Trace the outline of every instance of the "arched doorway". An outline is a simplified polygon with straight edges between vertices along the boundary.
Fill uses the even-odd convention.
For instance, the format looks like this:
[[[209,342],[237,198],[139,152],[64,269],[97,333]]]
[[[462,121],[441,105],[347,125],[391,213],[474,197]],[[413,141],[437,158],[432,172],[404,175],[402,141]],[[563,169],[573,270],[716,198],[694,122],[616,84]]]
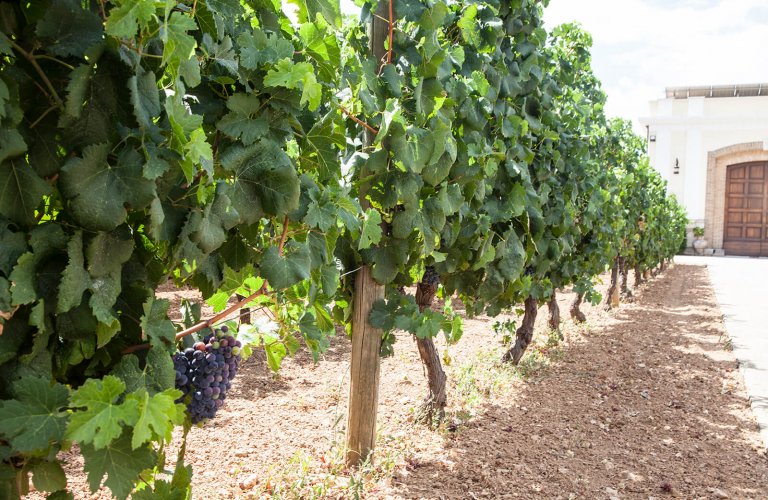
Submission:
[[[735,164],[727,166],[726,181],[726,197],[724,221],[723,247],[727,254],[751,256],[768,256],[768,161]]]

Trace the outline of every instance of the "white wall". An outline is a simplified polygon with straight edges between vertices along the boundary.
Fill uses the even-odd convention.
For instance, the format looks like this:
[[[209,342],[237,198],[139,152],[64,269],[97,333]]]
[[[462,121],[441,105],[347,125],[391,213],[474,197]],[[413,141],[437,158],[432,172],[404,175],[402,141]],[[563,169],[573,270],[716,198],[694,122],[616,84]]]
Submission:
[[[711,98],[695,97],[684,99],[661,99],[650,103],[650,116],[641,119],[641,123],[648,127],[649,137],[655,136],[655,141],[648,142],[651,165],[668,180],[670,192],[675,194],[688,211],[689,217],[697,225],[703,225],[705,214],[707,160],[708,152],[736,144],[761,141],[768,141],[768,96],[754,97]],[[675,174],[675,161],[679,163],[679,173]]]

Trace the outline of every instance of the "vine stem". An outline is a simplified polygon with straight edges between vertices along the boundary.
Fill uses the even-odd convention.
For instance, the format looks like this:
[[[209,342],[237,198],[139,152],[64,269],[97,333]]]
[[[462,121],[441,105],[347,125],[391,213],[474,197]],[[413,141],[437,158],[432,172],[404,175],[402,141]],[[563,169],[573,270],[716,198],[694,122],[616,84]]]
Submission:
[[[56,90],[45,73],[39,65],[35,57],[32,53],[28,52],[15,42],[11,41],[11,44],[14,49],[26,59],[27,59],[39,75],[50,92],[55,102],[57,107],[63,109],[64,105]]]
[[[393,41],[394,25],[393,0],[389,0],[389,5],[388,36],[388,45],[387,60],[387,64],[391,64],[392,62]]]
[[[378,130],[355,116],[348,110],[343,106],[339,105],[341,111],[347,116],[355,122],[365,128],[369,131],[374,134],[378,134]]]
[[[260,296],[265,295],[267,291],[268,282],[265,280],[261,287],[254,293],[210,318],[202,321],[176,334],[175,338],[177,341],[185,337],[211,327],[229,316]],[[278,248],[278,254],[282,257],[288,233],[289,218],[286,214],[283,221],[283,225],[280,242]],[[146,343],[128,347],[121,352],[124,354],[128,354],[149,348],[151,344]]]

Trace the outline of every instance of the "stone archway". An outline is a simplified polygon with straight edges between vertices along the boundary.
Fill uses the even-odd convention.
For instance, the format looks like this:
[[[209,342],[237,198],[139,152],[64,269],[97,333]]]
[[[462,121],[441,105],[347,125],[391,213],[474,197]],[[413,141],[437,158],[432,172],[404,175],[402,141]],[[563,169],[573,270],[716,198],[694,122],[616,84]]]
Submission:
[[[705,223],[705,237],[709,243],[709,247],[720,251],[723,247],[725,220],[726,179],[727,167],[736,164],[759,161],[768,161],[768,151],[764,142],[751,142],[733,145],[715,150],[708,153]]]

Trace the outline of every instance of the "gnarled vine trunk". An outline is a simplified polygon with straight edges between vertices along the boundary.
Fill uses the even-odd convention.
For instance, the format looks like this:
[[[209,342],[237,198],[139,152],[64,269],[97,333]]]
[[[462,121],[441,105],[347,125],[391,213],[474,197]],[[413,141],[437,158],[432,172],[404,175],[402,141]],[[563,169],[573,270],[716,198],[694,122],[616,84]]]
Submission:
[[[560,340],[563,340],[563,335],[560,329],[561,318],[560,317],[560,311],[559,306],[557,302],[557,291],[553,289],[552,295],[548,303],[548,308],[549,314],[548,321],[548,325],[552,330],[557,332]]]
[[[447,377],[442,367],[440,358],[433,340],[429,338],[417,338],[417,345],[421,360],[426,370],[429,388],[429,394],[420,407],[417,419],[431,426],[437,425],[444,417],[447,400],[446,385]],[[416,302],[421,312],[431,307],[439,284],[436,275],[427,276],[435,271],[428,269],[422,281],[416,286]]]
[[[632,297],[632,292],[628,285],[628,281],[629,267],[628,267],[625,259],[621,259],[621,294],[622,294],[628,297]]]
[[[536,299],[530,296],[525,300],[524,307],[524,314],[521,326],[517,330],[515,343],[504,355],[502,359],[505,362],[511,362],[517,365],[523,356],[533,337],[535,321],[538,311],[538,305]]]
[[[636,288],[645,281],[643,278],[643,274],[637,266],[634,270],[634,284],[635,288]]]
[[[620,257],[616,257],[611,272],[611,282],[606,299],[606,308],[609,310],[619,306],[619,279]]]
[[[570,307],[570,313],[571,317],[575,322],[580,323],[586,322],[586,317],[584,313],[580,309],[581,303],[582,305],[584,294],[579,292]]]

